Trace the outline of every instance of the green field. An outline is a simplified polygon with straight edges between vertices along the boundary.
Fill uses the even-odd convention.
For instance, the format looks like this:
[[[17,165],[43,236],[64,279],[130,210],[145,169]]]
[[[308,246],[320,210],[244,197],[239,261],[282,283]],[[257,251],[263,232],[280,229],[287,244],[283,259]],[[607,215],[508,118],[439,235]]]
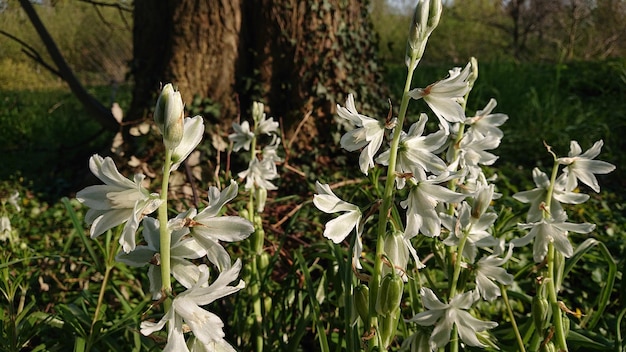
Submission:
[[[88,156],[104,151],[112,137],[86,115],[73,96],[67,90],[7,91],[0,93],[0,135],[1,145],[0,194],[4,211],[12,207],[4,202],[15,189],[20,193],[21,212],[9,211],[15,239],[5,240],[1,250],[0,279],[2,321],[0,351],[34,350],[66,351],[76,347],[77,341],[92,345],[94,351],[155,351],[160,342],[140,335],[138,329],[140,317],[149,313],[150,297],[140,288],[147,283],[145,270],[127,267],[111,260],[110,254],[116,241],[110,233],[93,240],[86,237],[82,220],[86,209],[71,197],[89,182]],[[626,60],[553,65],[500,63],[480,63],[480,77],[470,96],[468,111],[480,110],[492,96],[499,102],[496,111],[508,114],[509,119],[503,127],[504,137],[497,153],[500,157],[490,172],[499,174],[498,192],[507,195],[534,187],[530,173],[534,166],[551,167],[551,160],[543,145],[544,141],[561,155],[567,154],[570,140],[578,140],[584,151],[599,139],[605,140],[600,158],[618,166],[612,174],[599,176],[602,193],[592,195],[589,203],[572,207],[573,220],[595,222],[598,228],[592,235],[607,247],[619,268],[616,284],[608,294],[605,315],[592,334],[576,336],[573,351],[620,349],[620,321],[624,314],[622,274],[626,256],[625,172],[622,166],[626,163]],[[342,326],[342,268],[333,266],[335,258],[349,256],[345,249],[334,245],[322,237],[324,216],[311,204],[313,184],[309,176],[307,185],[297,184],[299,178],[287,177],[280,182],[280,192],[270,196],[271,210],[266,220],[269,269],[262,279],[264,300],[275,302],[265,318],[265,344],[284,351],[310,350],[307,346],[317,345],[317,332],[312,327],[319,321],[328,331],[328,342],[338,351],[345,340],[332,326]],[[601,252],[592,251],[569,275],[591,278],[566,285],[562,296],[570,305],[591,314],[607,271]],[[232,344],[242,350],[249,346],[251,335],[246,292],[229,298],[213,308],[226,323],[226,335]],[[103,273],[108,270],[112,273],[104,310],[94,333],[92,321]],[[414,85],[423,86],[446,75],[447,67],[424,67],[415,72]],[[488,318],[502,321],[502,328],[493,333],[502,341],[513,341],[500,305],[493,305]],[[497,208],[514,223],[521,215],[525,206],[506,198]],[[405,67],[387,67],[388,82],[403,82]],[[368,198],[358,182],[341,191],[353,199]],[[91,90],[102,102],[110,102],[112,94],[110,87],[96,87]],[[115,100],[124,108],[131,100],[128,87],[115,91]],[[233,244],[227,249],[240,257],[250,255],[246,244]],[[346,175],[344,170],[315,170],[318,175],[343,175],[349,180],[360,175]],[[278,230],[272,226],[299,204],[303,205]],[[519,287],[526,288],[534,286],[530,277],[519,277]],[[424,105],[414,104],[408,115],[414,119]],[[530,249],[526,248],[516,255],[521,262],[528,259]],[[576,234],[571,236],[575,243],[582,243],[586,236]],[[397,100],[400,92],[392,90],[392,100]]]

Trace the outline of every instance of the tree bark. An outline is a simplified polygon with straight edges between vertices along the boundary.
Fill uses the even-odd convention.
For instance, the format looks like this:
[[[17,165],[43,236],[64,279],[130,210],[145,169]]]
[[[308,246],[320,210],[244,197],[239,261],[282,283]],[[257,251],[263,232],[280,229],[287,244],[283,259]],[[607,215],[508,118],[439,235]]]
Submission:
[[[154,2],[150,0],[135,0],[135,15],[133,76],[135,84],[131,114],[136,119],[146,116],[152,107],[160,83],[171,82],[180,89],[185,102],[189,105],[194,95],[212,100],[220,105],[220,116],[216,122],[226,126],[242,112],[248,111],[253,100],[264,101],[270,110],[270,115],[282,119],[288,132],[292,132],[306,113],[314,113],[306,135],[311,139],[322,125],[326,131],[337,103],[342,103],[347,93],[354,92],[367,111],[381,110],[388,98],[382,84],[381,66],[376,61],[376,46],[365,3],[357,0],[328,0],[320,3],[303,0],[251,0],[247,1],[213,0]]]

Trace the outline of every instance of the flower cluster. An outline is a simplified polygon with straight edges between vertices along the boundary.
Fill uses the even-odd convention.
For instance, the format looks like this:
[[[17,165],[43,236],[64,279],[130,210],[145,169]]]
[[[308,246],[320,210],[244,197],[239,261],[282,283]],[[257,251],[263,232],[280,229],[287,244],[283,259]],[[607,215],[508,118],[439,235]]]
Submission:
[[[352,268],[363,271],[364,250],[376,248],[375,257],[368,256],[370,273],[356,276],[368,280],[370,301],[378,302],[358,311],[367,311],[370,317],[362,317],[366,333],[374,332],[378,337],[371,346],[386,348],[397,322],[396,313],[400,307],[379,310],[379,303],[390,299],[390,291],[395,298],[402,289],[396,278],[400,276],[404,282],[420,281],[408,273],[409,257],[413,258],[413,267],[418,270],[431,270],[431,264],[421,261],[416,243],[429,242],[433,252],[424,257],[434,258],[446,278],[447,284],[428,288],[419,283],[424,311],[413,311],[414,316],[406,321],[416,323],[432,331],[427,342],[421,337],[423,330],[407,338],[404,347],[411,343],[416,350],[436,350],[451,343],[458,344],[457,334],[461,341],[469,346],[484,347],[490,343],[485,331],[499,325],[494,322],[481,320],[472,314],[479,300],[492,301],[503,295],[501,287],[513,284],[513,276],[505,269],[515,247],[523,246],[534,240],[533,255],[535,261],[542,262],[552,248],[565,257],[570,257],[574,251],[567,232],[587,233],[595,229],[593,224],[576,224],[568,222],[562,204],[579,204],[587,200],[588,196],[574,191],[580,182],[598,193],[599,187],[595,175],[611,172],[615,166],[602,161],[593,160],[600,152],[602,140],[584,153],[577,142],[572,142],[568,156],[555,159],[555,168],[551,178],[537,168],[532,172],[537,189],[517,193],[513,198],[532,205],[525,222],[518,229],[530,231],[515,239],[494,230],[498,215],[491,204],[501,195],[495,192],[494,178],[485,175],[485,166],[493,165],[498,158],[493,152],[500,144],[504,134],[499,127],[509,119],[507,115],[494,112],[497,102],[492,98],[483,109],[467,116],[466,101],[478,75],[478,64],[474,58],[463,68],[457,67],[450,70],[447,78],[421,88],[410,88],[412,73],[423,54],[427,39],[439,20],[441,5],[440,0],[419,0],[416,8],[407,45],[407,64],[409,71],[399,115],[395,118],[380,119],[367,116],[357,111],[353,94],[349,94],[344,106],[337,105],[338,115],[348,130],[341,139],[341,147],[349,152],[360,151],[359,168],[364,175],[381,175],[370,171],[377,167],[387,167],[386,189],[381,193],[379,218],[364,216],[360,206],[343,201],[328,184],[317,183],[313,203],[322,212],[342,214],[327,223],[323,235],[337,244],[346,240],[354,230],[354,239],[348,241],[352,247]],[[423,112],[405,131],[406,107],[410,99],[423,100],[438,123],[438,130],[427,131],[429,115]],[[377,243],[367,243],[367,235],[375,233]],[[546,273],[549,283],[558,274]],[[370,228],[366,225],[377,221],[378,225]],[[430,282],[433,274],[425,274]],[[562,172],[557,179],[559,166]],[[396,200],[396,194],[404,198]]]
[[[235,198],[238,192],[237,182],[233,181],[222,191],[212,186],[208,191],[208,205],[199,211],[193,207],[169,219],[167,211],[167,184],[170,172],[176,169],[199,144],[204,133],[204,124],[201,116],[183,118],[183,103],[179,92],[169,84],[164,87],[155,107],[154,118],[166,148],[162,193],[151,193],[145,186],[146,175],[136,174],[131,181],[122,175],[111,158],[95,155],[91,157],[89,164],[91,172],[105,184],[86,187],[77,193],[77,199],[89,208],[84,220],[91,225],[90,234],[94,238],[118,226],[123,226],[119,240],[122,250],[116,257],[118,261],[134,267],[148,267],[149,289],[154,300],[170,300],[169,308],[158,322],[144,321],[141,325],[141,331],[145,336],[162,329],[167,324],[168,338],[164,351],[199,351],[234,350],[224,339],[223,323],[219,317],[202,307],[218,299],[236,292],[245,286],[244,281],[236,281],[242,268],[239,259],[234,264],[220,242],[240,241],[248,237],[254,229],[249,221],[240,217],[222,215],[225,204]],[[206,264],[196,265],[193,261],[204,257],[218,269],[219,275],[213,282],[209,282],[209,268]],[[172,299],[171,275],[185,290]],[[143,241],[137,244],[135,234],[142,228]],[[184,334],[190,330],[194,337],[186,343]],[[158,219],[150,216],[159,208]]]
[[[254,191],[256,195],[257,204],[256,208],[258,212],[262,212],[264,208],[268,190],[275,190],[278,188],[270,181],[278,177],[278,173],[276,163],[281,162],[282,158],[277,153],[281,140],[278,133],[279,124],[271,118],[267,118],[264,109],[264,104],[259,102],[254,102],[252,107],[253,127],[251,131],[249,121],[243,121],[241,124],[233,123],[233,128],[234,132],[228,136],[233,144],[233,150],[236,151],[243,149],[251,153],[250,161],[246,170],[239,172],[238,176],[246,181],[245,185],[245,189]],[[261,150],[257,150],[257,141],[262,136],[266,136],[270,138],[270,142]]]

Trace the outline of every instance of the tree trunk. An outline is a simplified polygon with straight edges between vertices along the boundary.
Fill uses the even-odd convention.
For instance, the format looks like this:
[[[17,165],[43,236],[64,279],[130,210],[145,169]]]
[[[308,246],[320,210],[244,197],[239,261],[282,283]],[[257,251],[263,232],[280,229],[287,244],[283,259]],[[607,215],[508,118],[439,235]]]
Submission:
[[[211,100],[220,105],[219,123],[228,126],[241,110],[246,115],[253,100],[260,100],[267,104],[271,116],[282,118],[289,135],[307,113],[312,113],[313,118],[302,136],[309,143],[322,125],[326,132],[337,103],[342,103],[349,92],[355,93],[361,107],[370,112],[381,111],[380,106],[386,106],[388,97],[382,85],[381,67],[376,61],[376,45],[372,28],[368,20],[367,4],[357,0],[330,0],[322,2],[299,0],[213,0],[156,2],[149,0],[135,0],[133,77],[136,81],[130,119],[145,117],[153,105],[160,83],[172,82],[181,92],[188,106],[194,95]]]

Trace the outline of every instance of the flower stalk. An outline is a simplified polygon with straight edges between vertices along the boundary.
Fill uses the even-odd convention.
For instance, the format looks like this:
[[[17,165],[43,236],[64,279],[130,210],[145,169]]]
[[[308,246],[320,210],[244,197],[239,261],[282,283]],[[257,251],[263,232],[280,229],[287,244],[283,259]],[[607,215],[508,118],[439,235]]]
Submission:
[[[171,244],[171,236],[168,227],[168,198],[169,178],[171,170],[171,166],[172,150],[166,148],[165,155],[165,161],[163,169],[163,178],[161,186],[161,204],[158,209],[158,216],[160,227],[160,263],[162,288],[163,294],[169,297],[172,291],[171,276],[171,258],[170,254]]]
[[[377,237],[375,258],[373,274],[370,279],[369,287],[370,293],[370,314],[369,321],[366,322],[366,331],[373,329],[378,330],[378,318],[376,313],[376,299],[371,299],[378,296],[378,292],[383,268],[384,245],[387,229],[388,218],[391,211],[391,206],[394,199],[396,172],[396,164],[401,133],[407,110],[410,97],[408,93],[411,87],[413,74],[419,60],[418,53],[413,51],[408,67],[406,80],[399,112],[397,124],[393,131],[393,136],[391,142],[389,158],[389,164],[387,170],[387,176],[383,195],[382,204],[379,209],[379,218],[377,232]],[[369,351],[373,351],[379,345],[378,336],[381,334],[377,334],[377,338],[370,339]]]

